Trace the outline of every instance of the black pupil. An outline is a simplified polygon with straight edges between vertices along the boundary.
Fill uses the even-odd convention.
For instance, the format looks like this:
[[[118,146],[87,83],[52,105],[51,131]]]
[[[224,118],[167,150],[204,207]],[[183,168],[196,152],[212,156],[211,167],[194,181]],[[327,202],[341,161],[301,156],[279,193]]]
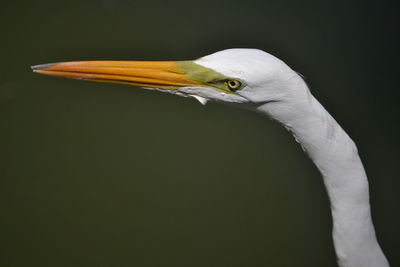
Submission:
[[[230,87],[235,88],[238,86],[237,82],[235,81],[229,81],[229,83]]]

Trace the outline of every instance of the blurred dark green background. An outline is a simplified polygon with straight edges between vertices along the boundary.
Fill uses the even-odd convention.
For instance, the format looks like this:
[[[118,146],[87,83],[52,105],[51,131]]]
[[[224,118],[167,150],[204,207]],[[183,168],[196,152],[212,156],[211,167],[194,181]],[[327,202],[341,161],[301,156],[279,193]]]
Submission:
[[[400,266],[399,244],[400,240],[399,119],[399,17],[399,5],[394,1],[157,1],[95,0],[87,1],[2,1],[0,11],[0,212],[0,266],[336,266],[332,242],[329,203],[319,174],[291,136],[277,124],[251,112],[211,103],[203,107],[193,100],[122,85],[90,83],[31,74],[30,65],[60,61],[105,59],[128,60],[174,60],[193,59],[222,49],[236,47],[256,47],[276,55],[305,76],[314,94],[354,139],[357,144],[370,180],[372,212],[379,241],[392,266]]]

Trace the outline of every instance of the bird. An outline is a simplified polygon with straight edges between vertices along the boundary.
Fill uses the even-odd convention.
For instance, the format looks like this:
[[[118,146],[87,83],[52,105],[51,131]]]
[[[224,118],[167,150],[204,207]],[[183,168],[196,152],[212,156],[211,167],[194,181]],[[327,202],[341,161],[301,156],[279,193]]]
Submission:
[[[251,110],[277,121],[292,134],[320,172],[329,198],[332,221],[332,237],[338,265],[342,267],[385,267],[389,264],[377,240],[371,214],[368,180],[355,143],[311,93],[303,77],[278,58],[262,50],[242,48],[234,48],[220,51],[194,60],[176,61],[73,61],[38,65],[32,66],[33,72],[53,76],[101,82],[128,84],[148,89],[194,98],[204,105],[209,101],[226,104]]]

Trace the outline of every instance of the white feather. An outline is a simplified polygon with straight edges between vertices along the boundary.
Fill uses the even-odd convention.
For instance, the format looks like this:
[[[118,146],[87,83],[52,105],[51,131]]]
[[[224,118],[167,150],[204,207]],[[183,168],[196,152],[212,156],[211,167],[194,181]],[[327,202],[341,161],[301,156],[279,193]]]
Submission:
[[[320,171],[330,199],[333,222],[333,242],[340,267],[385,267],[389,265],[377,241],[371,216],[369,200],[368,181],[355,144],[335,120],[312,95],[302,78],[282,61],[271,55],[260,50],[250,49],[230,49],[215,53],[199,59],[195,63],[214,70],[228,77],[236,78],[245,82],[247,86],[235,93],[247,100],[247,107],[274,119],[278,121],[292,133]],[[238,107],[243,105],[239,102]]]
[[[197,100],[203,105],[205,105],[208,101],[208,99],[197,95],[189,95],[191,96]]]

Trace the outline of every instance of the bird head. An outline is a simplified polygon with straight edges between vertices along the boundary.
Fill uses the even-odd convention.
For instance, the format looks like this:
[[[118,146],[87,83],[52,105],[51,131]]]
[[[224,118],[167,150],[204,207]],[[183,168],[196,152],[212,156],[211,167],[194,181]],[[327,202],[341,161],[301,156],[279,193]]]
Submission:
[[[259,105],[264,103],[281,101],[290,96],[290,88],[286,85],[298,75],[279,59],[263,51],[255,49],[228,49],[191,61],[82,61],[66,62],[38,65],[32,67],[34,72],[53,76],[101,82],[118,83],[128,84],[175,94],[186,97],[193,97],[203,104],[210,100],[214,101],[243,106]]]

